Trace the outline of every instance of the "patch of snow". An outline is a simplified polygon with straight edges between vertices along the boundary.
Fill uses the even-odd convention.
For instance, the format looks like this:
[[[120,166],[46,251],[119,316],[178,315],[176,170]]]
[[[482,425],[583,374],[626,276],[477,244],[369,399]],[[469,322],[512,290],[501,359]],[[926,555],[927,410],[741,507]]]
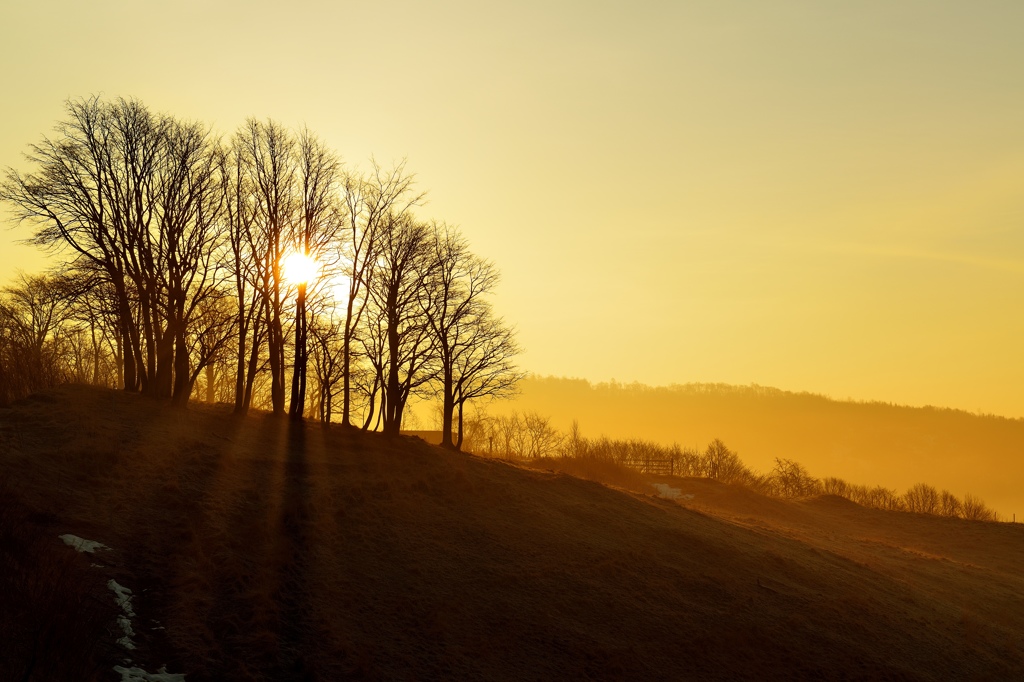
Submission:
[[[93,553],[97,550],[105,550],[110,548],[96,541],[87,540],[72,534],[59,535],[59,539],[80,552]]]
[[[124,634],[116,642],[126,649],[132,650],[136,648],[132,638],[134,634],[131,619],[135,614],[132,604],[132,591],[110,578],[106,586],[114,593],[116,602],[123,612],[118,618],[118,623]],[[113,670],[121,675],[121,682],[185,682],[185,674],[168,673],[163,666],[154,674],[137,667],[114,666]],[[87,540],[71,534],[65,534],[58,537],[78,552],[94,553],[98,550],[106,550],[110,548],[98,542]],[[131,659],[125,659],[126,666],[131,663]],[[103,568],[100,564],[93,563],[92,566]],[[152,629],[163,629],[161,626]]]
[[[135,649],[135,646],[132,640],[134,633],[130,618],[123,616],[118,616],[118,622],[125,635],[116,641],[125,648],[131,650]]]
[[[652,484],[653,486],[658,492],[659,496],[665,499],[679,499],[681,495],[681,489],[675,488],[663,483]]]
[[[185,674],[174,674],[166,672],[166,667],[161,667],[157,673],[149,673],[142,669],[136,667],[126,668],[119,666],[114,666],[113,670],[121,675],[121,682],[185,682]]]
[[[132,594],[131,590],[118,584],[115,580],[110,579],[107,584],[108,588],[115,593],[115,600],[129,618],[135,615],[131,602]]]
[[[658,491],[659,496],[665,499],[680,500],[692,500],[695,496],[692,494],[683,494],[681,489],[672,487],[667,484],[661,483],[651,485]]]
[[[118,622],[124,634],[116,642],[126,649],[130,650],[134,650],[135,646],[132,640],[134,633],[131,623],[131,618],[135,615],[133,607],[131,602],[132,598],[132,594],[131,590],[118,584],[115,580],[110,579],[107,584],[108,588],[115,593],[115,600],[125,614],[118,617]]]

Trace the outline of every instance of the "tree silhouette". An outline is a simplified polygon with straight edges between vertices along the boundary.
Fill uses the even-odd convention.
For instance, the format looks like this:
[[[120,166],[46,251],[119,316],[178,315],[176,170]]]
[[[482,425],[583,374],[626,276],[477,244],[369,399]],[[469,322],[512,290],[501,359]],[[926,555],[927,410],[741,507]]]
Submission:
[[[491,310],[488,296],[498,278],[493,265],[471,254],[467,242],[453,230],[418,219],[411,211],[423,201],[403,163],[386,170],[374,162],[368,174],[343,170],[339,156],[307,128],[296,134],[277,122],[250,118],[225,142],[203,124],[152,112],[138,100],[69,99],[64,120],[27,154],[30,172],[8,171],[0,187],[0,198],[15,208],[15,219],[31,226],[33,243],[64,254],[61,301],[71,320],[59,326],[70,369],[64,375],[102,382],[115,375],[120,386],[186,405],[201,379],[210,402],[233,382],[234,412],[244,415],[253,405],[301,419],[312,394],[318,418],[330,422],[340,393],[342,424],[350,425],[361,409],[362,426],[397,433],[410,395],[444,395],[448,447],[459,447],[451,435],[456,409],[461,423],[463,405],[474,398],[508,395],[520,375],[511,363],[516,350],[512,332]],[[317,262],[318,276],[289,283],[281,266],[292,252]],[[10,314],[7,334],[13,347],[16,330]],[[37,346],[21,344],[27,354]]]
[[[293,245],[296,252],[306,257],[320,261],[322,268],[331,265],[329,253],[342,224],[341,207],[336,191],[339,182],[340,162],[308,129],[303,131],[299,141],[299,170],[301,181],[301,214],[293,232]],[[308,358],[308,340],[307,289],[313,283],[302,281],[297,282],[294,355],[289,413],[292,418],[302,418],[305,410],[306,382]]]
[[[404,163],[386,172],[374,161],[371,174],[364,177],[357,174],[347,174],[343,180],[346,224],[343,229],[342,247],[346,266],[342,268],[346,285],[344,327],[342,338],[342,424],[348,426],[351,422],[352,402],[353,350],[358,328],[363,318],[369,296],[366,290],[373,276],[383,227],[391,216],[407,214],[422,201],[422,194],[415,194],[413,187],[413,178],[405,173]],[[364,429],[372,418],[377,387],[369,392],[369,413]],[[383,376],[382,367],[375,378]]]
[[[38,169],[27,176],[10,170],[0,192],[0,196],[18,209],[18,218],[34,225],[33,242],[46,247],[72,250],[72,264],[101,270],[112,286],[118,317],[125,387],[185,402],[189,396],[187,338],[192,311],[216,283],[211,261],[218,237],[216,227],[222,205],[218,191],[219,147],[205,126],[180,122],[168,116],[154,115],[138,101],[119,99],[108,104],[93,98],[67,102],[68,119],[57,125],[58,136],[33,146],[29,159]]]
[[[383,388],[382,411],[384,433],[398,434],[407,401],[414,391],[433,379],[435,370],[435,340],[423,315],[428,300],[422,283],[431,278],[436,263],[432,258],[430,228],[407,215],[389,214],[382,223],[377,252],[378,257],[368,291],[380,313],[378,320],[383,322],[386,335],[385,358],[381,383]]]

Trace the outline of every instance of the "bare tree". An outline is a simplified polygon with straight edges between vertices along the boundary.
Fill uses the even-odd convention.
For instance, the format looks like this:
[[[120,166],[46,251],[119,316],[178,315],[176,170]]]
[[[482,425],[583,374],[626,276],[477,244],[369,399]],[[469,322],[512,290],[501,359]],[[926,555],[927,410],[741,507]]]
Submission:
[[[338,202],[336,192],[338,186],[341,166],[338,157],[307,129],[301,133],[298,143],[298,158],[301,189],[301,208],[297,223],[293,226],[292,239],[294,251],[319,263],[321,269],[329,269],[335,264],[329,254],[341,225],[341,206]],[[302,419],[305,410],[306,382],[308,358],[308,336],[307,289],[313,283],[302,281],[294,283],[297,287],[294,330],[295,336],[293,366],[289,412],[292,419]]]
[[[562,457],[577,458],[586,456],[588,448],[588,443],[585,437],[582,436],[579,425],[578,420],[574,419],[571,424],[569,432],[562,442]]]
[[[824,494],[835,495],[850,499],[850,486],[848,482],[843,479],[835,477],[827,477],[822,479],[822,489]]]
[[[499,274],[493,264],[474,255],[465,240],[454,228],[443,224],[433,226],[432,256],[433,266],[424,284],[426,318],[435,340],[439,365],[438,380],[442,411],[441,416],[442,446],[460,450],[463,439],[463,413],[466,402],[474,398],[507,396],[514,392],[515,385],[523,375],[515,369],[511,359],[518,353],[513,331],[492,315],[488,297],[499,280]],[[458,412],[458,437],[452,441],[453,424],[456,408]]]
[[[550,419],[535,412],[529,412],[523,415],[523,427],[526,437],[525,442],[526,446],[521,456],[529,458],[538,458],[551,456],[557,452],[561,444],[562,439],[560,434],[550,425]]]
[[[934,514],[938,512],[940,504],[940,497],[938,491],[932,486],[923,483],[919,483],[908,489],[904,496],[904,503],[907,511],[921,513]]]
[[[943,516],[952,517],[956,517],[961,514],[962,506],[961,502],[957,497],[947,490],[943,490],[940,494],[939,509],[939,514]]]
[[[492,311],[485,298],[498,278],[492,265],[472,255],[456,231],[417,222],[410,211],[422,201],[402,163],[387,171],[375,164],[368,175],[342,174],[339,158],[307,130],[296,136],[274,121],[247,120],[225,147],[206,125],[152,112],[137,100],[92,98],[67,101],[67,115],[52,136],[31,147],[29,174],[9,169],[0,187],[0,198],[15,207],[16,219],[32,225],[32,242],[67,254],[63,268],[82,276],[72,301],[74,319],[53,338],[67,345],[72,377],[96,380],[114,373],[101,369],[115,360],[121,386],[186,404],[203,372],[208,400],[223,386],[229,354],[234,368],[235,412],[266,404],[277,414],[285,413],[288,369],[291,373],[290,415],[297,418],[305,414],[309,354],[315,353],[318,415],[329,421],[340,382],[343,423],[350,424],[355,403],[363,409],[364,429],[376,418],[386,432],[398,432],[409,396],[426,393],[440,370],[446,446],[462,447],[464,404],[476,398],[508,395],[521,375],[510,361],[517,351],[513,332]],[[320,261],[327,277],[315,282],[286,282],[281,263],[290,250]],[[336,275],[343,280],[341,311],[317,319],[312,311],[330,296],[328,281]],[[452,439],[456,409],[459,439]],[[296,294],[292,324],[291,294]]]
[[[219,144],[201,124],[185,124],[165,115],[155,115],[137,101],[120,99],[107,103],[95,98],[67,102],[68,119],[57,126],[57,137],[33,146],[29,159],[37,169],[27,177],[10,170],[0,196],[16,206],[19,218],[34,224],[33,242],[48,247],[70,249],[74,265],[102,272],[111,286],[116,303],[125,388],[187,401],[189,362],[186,339],[191,312],[210,287],[215,287],[211,262],[220,207],[217,176]]]
[[[423,285],[435,264],[431,257],[431,232],[427,225],[415,221],[411,216],[390,214],[381,226],[377,261],[369,289],[370,295],[381,312],[386,330],[386,358],[383,381],[383,431],[389,434],[397,434],[401,427],[403,412],[411,394],[434,377],[434,340],[424,316],[425,294]]]
[[[732,451],[719,439],[715,439],[708,446],[704,454],[703,469],[704,477],[728,483],[738,482],[744,478],[745,467],[736,453]]]
[[[55,277],[40,275],[26,275],[18,274],[15,283],[4,288],[0,294],[0,404],[37,390],[50,387],[64,380],[62,361],[56,345],[59,329],[69,316],[70,305]]]
[[[181,391],[190,395],[200,373],[206,372],[207,402],[215,402],[215,390],[217,378],[217,367],[224,364],[232,350],[231,344],[234,340],[234,331],[237,320],[233,306],[227,295],[222,292],[215,292],[199,300],[191,315],[188,334],[185,339],[185,347],[192,363],[188,373],[185,377],[186,385]]]
[[[808,496],[818,493],[821,489],[821,485],[817,479],[812,478],[804,466],[793,460],[781,458],[776,458],[774,467],[768,476],[769,491],[778,496],[789,498]]]
[[[83,268],[66,272],[62,279],[65,283],[65,293],[71,305],[70,316],[88,330],[91,367],[87,377],[84,372],[78,379],[97,385],[120,387],[123,383],[121,355],[123,351],[119,331],[115,294],[103,272],[92,269]]]
[[[342,247],[346,265],[340,271],[346,284],[344,326],[342,341],[342,424],[347,426],[351,424],[352,403],[353,351],[357,333],[369,299],[366,290],[372,279],[383,227],[392,223],[396,216],[407,216],[411,209],[422,201],[423,195],[414,192],[414,178],[405,172],[404,162],[387,172],[373,161],[371,174],[364,176],[348,173],[342,180],[346,222],[343,231]],[[367,421],[372,420],[372,405]]]
[[[285,334],[283,318],[287,291],[282,274],[282,263],[300,203],[298,186],[299,176],[295,141],[285,128],[273,121],[263,123],[251,118],[236,134],[234,141],[239,174],[245,177],[237,182],[238,187],[251,194],[234,202],[244,202],[252,212],[245,248],[254,270],[253,285],[259,299],[267,347],[271,380],[270,399],[274,414],[285,414]]]
[[[526,447],[525,443],[526,433],[523,421],[518,412],[514,411],[510,414],[498,418],[494,424],[498,443],[502,454],[509,458],[521,458],[525,456]]]
[[[339,386],[342,380],[342,326],[337,323],[334,314],[334,306],[338,302],[324,299],[324,308],[311,316],[309,327],[310,344],[317,390],[315,404],[318,419],[325,423],[330,422],[334,409],[334,399],[339,393]]]
[[[116,296],[124,366],[124,388],[137,391],[147,383],[139,331],[132,308],[130,262],[133,249],[145,247],[138,237],[139,229],[152,219],[151,175],[157,156],[158,126],[139,104],[121,101],[113,106],[94,98],[66,101],[67,120],[58,123],[53,137],[31,146],[27,159],[37,170],[27,176],[10,169],[0,190],[0,198],[15,206],[17,219],[34,225],[33,243],[52,249],[70,248],[73,257],[106,273]]]
[[[454,389],[454,400],[457,411],[457,438],[454,445],[456,450],[461,449],[464,437],[464,420],[465,406],[469,401],[483,398],[494,399],[508,398],[515,394],[518,382],[526,375],[514,364],[514,359],[519,353],[519,347],[515,339],[515,331],[504,324],[503,320],[493,316],[489,306],[484,306],[482,311],[475,316],[467,333],[464,347],[454,359],[453,377]]]
[[[981,499],[969,493],[964,495],[960,510],[960,516],[965,519],[969,520],[992,521],[996,521],[996,513],[989,509]]]
[[[160,212],[160,229],[157,247],[162,270],[156,273],[159,311],[164,319],[164,348],[173,347],[173,366],[169,359],[161,364],[158,381],[163,387],[162,394],[170,393],[177,404],[187,404],[198,371],[207,365],[216,350],[223,346],[227,324],[221,312],[221,270],[219,263],[224,234],[220,228],[225,199],[219,174],[223,167],[220,144],[203,125],[172,122],[167,123],[166,160],[160,165],[156,180]],[[197,347],[190,343],[194,338],[202,341]],[[194,359],[191,350],[203,349]],[[173,371],[173,385],[169,378]]]
[[[348,371],[343,373],[343,379],[348,382],[350,389],[350,408],[357,394],[365,404],[363,417],[362,430],[368,430],[373,423],[374,417],[378,415],[378,425],[382,421],[386,403],[386,395],[384,391],[388,354],[387,316],[383,308],[371,303],[364,308],[367,312],[356,338],[361,346],[360,357],[367,365],[365,373],[358,373],[352,352],[346,353],[343,345],[343,358],[348,356],[349,362]]]
[[[256,197],[246,144],[239,133],[233,140],[229,155],[225,156],[222,177],[229,250],[228,265],[233,285],[236,310],[236,321],[234,410],[235,414],[245,414],[251,406],[254,386],[260,365],[260,350],[265,340],[262,311],[264,299],[261,286],[268,281],[262,276],[266,271],[261,256],[267,252],[264,231],[256,228]]]

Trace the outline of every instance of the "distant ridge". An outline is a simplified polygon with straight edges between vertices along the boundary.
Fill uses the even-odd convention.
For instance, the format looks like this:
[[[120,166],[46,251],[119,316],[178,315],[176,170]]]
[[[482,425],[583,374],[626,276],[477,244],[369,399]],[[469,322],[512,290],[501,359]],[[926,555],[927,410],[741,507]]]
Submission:
[[[768,470],[777,456],[801,461],[815,476],[838,476],[853,482],[904,489],[922,481],[961,495],[968,493],[979,495],[1004,517],[1024,514],[1024,419],[970,413],[964,410],[930,406],[914,407],[878,401],[837,400],[823,395],[756,385],[741,386],[717,383],[691,383],[657,387],[611,382],[593,384],[583,379],[531,376],[523,382],[521,394],[515,400],[492,405],[493,412],[534,411],[551,417],[554,426],[565,431],[575,418],[586,437],[640,438],[701,448],[714,438],[722,439],[755,469]]]

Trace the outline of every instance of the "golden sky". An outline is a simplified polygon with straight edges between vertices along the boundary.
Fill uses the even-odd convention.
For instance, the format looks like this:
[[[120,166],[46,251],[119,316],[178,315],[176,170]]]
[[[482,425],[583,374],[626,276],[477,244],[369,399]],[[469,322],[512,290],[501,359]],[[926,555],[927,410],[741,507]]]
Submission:
[[[1024,2],[959,0],[558,2],[183,2],[63,1],[6,2],[0,10],[0,62],[5,66],[0,112],[0,166],[22,166],[21,153],[61,117],[63,99],[96,93],[139,98],[152,108],[207,121],[228,134],[249,115],[313,128],[352,165],[405,158],[431,199],[422,215],[460,225],[478,252],[495,260],[504,274],[497,307],[519,327],[525,369],[545,374],[661,384],[695,381],[762,384],[845,397],[940,405],[1024,418],[1024,39]],[[23,232],[0,233],[0,278],[40,261],[14,242]]]

